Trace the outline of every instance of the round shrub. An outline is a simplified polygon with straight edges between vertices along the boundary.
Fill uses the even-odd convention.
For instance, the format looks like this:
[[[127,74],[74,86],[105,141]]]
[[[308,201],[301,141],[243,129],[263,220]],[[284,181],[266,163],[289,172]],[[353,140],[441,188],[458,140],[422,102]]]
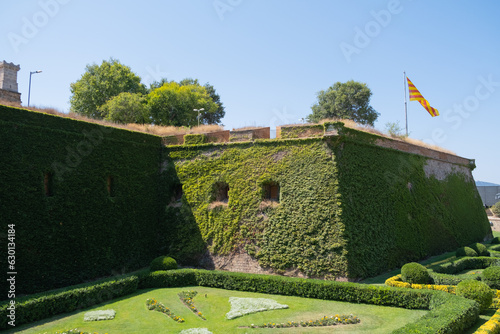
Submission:
[[[417,284],[427,284],[430,280],[430,276],[426,268],[422,265],[413,261],[412,263],[408,263],[404,265],[401,269],[401,276],[403,281],[408,283]]]
[[[484,245],[480,243],[474,243],[468,246],[473,249],[479,256],[488,256],[490,255],[485,245]]]
[[[491,212],[492,211],[494,215],[499,216],[500,216],[500,202],[495,203],[491,208]]]
[[[500,289],[500,267],[498,266],[491,266],[482,271],[482,276],[483,280],[486,284],[492,288],[496,289]]]
[[[151,262],[150,269],[151,271],[168,270],[177,269],[177,264],[176,260],[170,257],[165,256],[161,256],[156,258]]]
[[[500,244],[500,237],[496,237],[491,240],[491,244]]]
[[[477,252],[473,249],[469,247],[465,246],[458,249],[457,249],[456,253],[456,257],[464,257],[462,256],[474,257],[478,256]]]
[[[456,295],[464,297],[470,299],[475,300],[480,306],[481,310],[485,310],[491,305],[493,298],[494,293],[492,289],[484,283],[476,280],[468,279],[470,280],[465,280],[459,283],[456,288]]]

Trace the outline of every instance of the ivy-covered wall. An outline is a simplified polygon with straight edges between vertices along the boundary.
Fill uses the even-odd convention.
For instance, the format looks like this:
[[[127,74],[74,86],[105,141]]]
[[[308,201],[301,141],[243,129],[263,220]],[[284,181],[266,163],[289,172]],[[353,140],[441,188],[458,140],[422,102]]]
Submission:
[[[2,256],[0,262],[2,270],[1,291],[6,291],[7,253],[7,224],[15,224],[15,247],[16,295],[64,286],[115,273],[128,271],[146,266],[154,257],[163,252],[164,245],[158,235],[163,229],[163,187],[160,183],[161,138],[153,136],[25,110],[0,106],[0,208]]]
[[[378,136],[346,128],[340,123],[323,124],[325,136],[318,136],[321,126],[314,126],[316,138],[293,138],[220,144],[194,140],[195,145],[163,146],[159,137],[0,105],[0,243],[7,254],[8,224],[15,224],[15,246],[16,294],[31,293],[147,266],[154,257],[161,254],[174,256],[181,264],[211,264],[207,253],[223,256],[239,253],[247,253],[264,268],[280,273],[292,271],[314,277],[367,277],[424,257],[484,239],[491,231],[470,171],[471,165],[448,164],[449,171],[438,179],[429,173],[429,157],[377,146]],[[0,257],[0,267],[4,268],[0,289],[7,291],[7,256]],[[301,137],[294,129],[287,132],[288,137]]]
[[[471,165],[455,165],[451,167],[452,172],[441,180],[426,172],[430,159],[422,156],[379,147],[374,144],[375,136],[344,128],[342,135],[331,142],[337,158],[339,189],[341,196],[342,220],[345,227],[344,235],[347,253],[348,271],[350,277],[363,277],[372,276],[411,261],[453,250],[459,247],[491,237],[491,229],[471,173]]]
[[[243,250],[257,258],[263,267],[271,267],[280,272],[294,267],[311,276],[330,274],[338,277],[346,274],[347,266],[343,235],[344,226],[340,218],[336,162],[325,140],[310,139],[286,140],[271,140],[223,145],[212,144],[187,147],[172,147],[167,150],[171,164],[175,163],[178,178],[184,193],[181,207],[167,207],[167,216],[179,218],[173,225],[185,226],[186,215],[179,213],[189,207],[190,215],[196,223],[202,238],[211,253],[224,255]],[[279,184],[279,202],[264,199],[263,186],[273,182]],[[216,186],[225,183],[229,188],[227,202],[215,200]],[[183,240],[173,240],[169,243],[175,247]],[[177,233],[173,233],[184,240],[187,236]]]
[[[405,263],[453,249],[489,237],[491,231],[468,165],[453,167],[445,179],[439,180],[425,172],[429,158],[375,145],[378,136],[346,128],[339,124],[334,124],[338,135],[319,138],[257,141],[253,143],[213,144],[171,147],[166,150],[165,164],[176,170],[177,183],[183,186],[182,204],[167,207],[168,217],[178,217],[175,226],[189,226],[197,232],[199,247],[194,247],[190,258],[206,244],[212,254],[226,255],[236,252],[245,251],[259,261],[260,266],[280,272],[297,269],[308,276],[324,276],[357,278],[372,276]],[[271,182],[279,183],[280,190],[279,202],[266,200],[264,193],[265,185]],[[215,200],[219,184],[226,184],[229,188],[227,202]],[[182,233],[174,233],[180,240],[170,240],[170,245],[179,245],[187,241]],[[181,212],[189,208],[189,224]]]

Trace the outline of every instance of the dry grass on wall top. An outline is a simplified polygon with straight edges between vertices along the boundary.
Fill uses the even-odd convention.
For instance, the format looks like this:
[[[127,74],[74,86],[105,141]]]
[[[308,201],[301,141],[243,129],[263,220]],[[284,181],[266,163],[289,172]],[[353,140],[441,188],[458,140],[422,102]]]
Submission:
[[[108,121],[89,118],[85,116],[72,112],[66,113],[60,111],[54,108],[43,108],[32,106],[23,106],[20,108],[24,109],[53,115],[102,125],[139,132],[161,136],[207,133],[215,132],[224,130],[224,127],[214,124],[197,126],[190,128],[186,127],[164,126],[158,126],[150,124],[137,124],[133,123],[127,124],[120,124]],[[19,108],[19,105],[5,100],[0,100],[0,105],[10,106]]]
[[[377,135],[391,139],[405,142],[411,144],[442,152],[454,155],[457,153],[435,145],[428,144],[420,140],[404,136],[400,137],[394,137],[388,134],[382,132],[370,126],[360,124],[348,119],[324,119],[319,122],[319,124],[323,124],[326,122],[340,122],[344,123],[344,126],[350,128],[365,132],[371,133]]]

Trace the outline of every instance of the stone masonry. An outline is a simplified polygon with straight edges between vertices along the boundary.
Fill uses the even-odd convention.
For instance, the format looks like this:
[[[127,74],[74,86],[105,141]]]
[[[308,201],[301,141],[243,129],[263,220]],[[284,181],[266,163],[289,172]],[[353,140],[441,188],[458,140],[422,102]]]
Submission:
[[[21,95],[18,91],[17,74],[21,67],[12,63],[8,63],[4,60],[5,61],[0,62],[0,100],[2,100],[21,104]]]

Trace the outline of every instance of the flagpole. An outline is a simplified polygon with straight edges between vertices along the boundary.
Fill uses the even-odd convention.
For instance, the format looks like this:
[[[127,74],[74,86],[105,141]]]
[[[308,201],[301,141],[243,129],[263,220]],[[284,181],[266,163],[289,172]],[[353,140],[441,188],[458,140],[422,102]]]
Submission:
[[[407,83],[405,71],[404,72],[404,87],[405,105],[405,115],[406,131],[406,135],[408,138],[408,124],[407,109],[407,105],[406,88],[406,83]]]

